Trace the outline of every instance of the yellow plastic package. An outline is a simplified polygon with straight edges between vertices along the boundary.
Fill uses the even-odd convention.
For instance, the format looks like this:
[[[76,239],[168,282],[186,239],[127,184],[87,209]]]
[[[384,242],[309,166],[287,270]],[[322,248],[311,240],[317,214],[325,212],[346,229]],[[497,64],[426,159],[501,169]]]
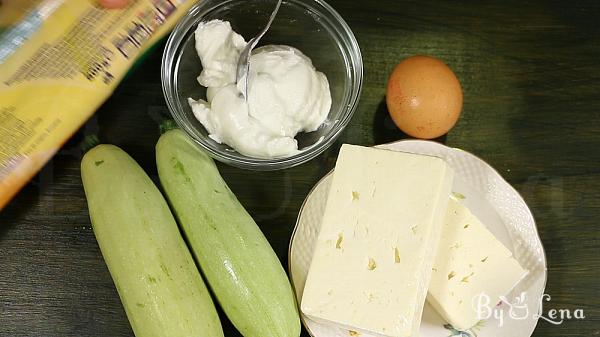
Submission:
[[[190,0],[132,0],[127,8],[120,10],[106,10],[99,8],[94,0],[0,0],[0,210],[42,167],[109,96],[139,55],[167,33],[195,2]]]

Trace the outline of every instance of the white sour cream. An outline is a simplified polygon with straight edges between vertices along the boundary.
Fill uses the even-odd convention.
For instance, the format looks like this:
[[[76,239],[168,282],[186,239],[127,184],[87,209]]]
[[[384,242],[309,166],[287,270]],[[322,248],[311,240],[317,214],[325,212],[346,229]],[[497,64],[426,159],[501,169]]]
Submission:
[[[196,49],[202,63],[203,69],[198,79],[199,83],[207,88],[207,101],[188,99],[195,116],[202,124],[216,142],[225,143],[244,155],[261,158],[273,158],[290,156],[299,152],[295,137],[297,133],[314,131],[325,121],[331,107],[331,97],[328,80],[324,74],[316,70],[309,58],[295,48],[281,45],[269,45],[254,50],[250,60],[250,69],[248,85],[248,101],[244,99],[235,83],[237,60],[246,43],[243,38],[232,30],[229,21],[215,20],[199,24],[195,33]]]

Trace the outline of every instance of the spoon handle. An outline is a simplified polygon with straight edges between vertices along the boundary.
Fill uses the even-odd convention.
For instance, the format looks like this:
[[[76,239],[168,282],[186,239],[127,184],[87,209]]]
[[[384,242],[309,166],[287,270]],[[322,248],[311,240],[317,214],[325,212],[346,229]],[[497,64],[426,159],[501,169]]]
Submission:
[[[239,82],[242,78],[244,81],[243,86],[241,91],[247,100],[248,75],[250,64],[250,58],[251,52],[261,39],[266,33],[270,27],[276,16],[283,0],[278,0],[276,6],[271,14],[269,19],[267,23],[260,33],[249,41],[245,48],[241,51],[240,57],[238,61],[236,75],[236,82]]]

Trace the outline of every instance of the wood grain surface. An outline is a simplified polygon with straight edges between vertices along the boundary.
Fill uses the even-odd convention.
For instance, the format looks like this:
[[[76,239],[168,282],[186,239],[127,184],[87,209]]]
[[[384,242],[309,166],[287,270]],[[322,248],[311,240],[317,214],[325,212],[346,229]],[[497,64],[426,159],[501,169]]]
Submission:
[[[340,144],[344,142],[371,145],[406,138],[394,126],[387,114],[384,99],[387,76],[395,64],[405,57],[416,54],[428,54],[441,58],[454,69],[463,86],[465,100],[463,114],[455,129],[438,141],[472,152],[496,168],[523,196],[533,212],[547,253],[548,275],[547,293],[552,297],[544,309],[584,309],[586,319],[568,320],[558,326],[541,320],[533,336],[600,336],[600,155],[600,1],[464,1],[330,0],[331,4],[347,21],[357,36],[364,56],[365,82],[359,108],[349,126],[333,147],[311,162],[288,170],[266,173],[248,172],[221,165],[221,172],[243,204],[255,218],[285,265],[289,240],[301,204],[311,187],[333,167]],[[159,74],[162,45],[121,84],[114,94],[0,215],[0,337],[124,337],[133,335],[91,229],[79,169],[81,154],[79,146],[84,135],[98,133],[102,141],[118,145],[130,153],[155,180],[154,145],[158,137],[158,123],[168,115],[162,93]],[[233,327],[223,318],[225,336],[240,336]]]

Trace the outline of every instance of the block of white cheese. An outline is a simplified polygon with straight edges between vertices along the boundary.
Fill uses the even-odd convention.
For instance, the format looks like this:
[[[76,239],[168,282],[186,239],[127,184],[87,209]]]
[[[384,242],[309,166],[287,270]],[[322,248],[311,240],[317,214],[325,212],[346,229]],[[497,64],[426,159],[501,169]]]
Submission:
[[[331,323],[355,332],[375,335],[406,337],[416,335],[419,328],[436,249],[438,245],[453,178],[453,170],[441,158],[343,144],[337,161],[319,234],[307,278],[301,303],[301,310],[309,318],[320,322]]]
[[[512,256],[511,252],[464,206],[458,201],[450,199],[445,218],[440,243],[434,265],[427,300],[453,327],[459,330],[467,330],[476,324],[481,318],[477,311],[477,303],[485,303],[489,300],[489,306],[493,308],[500,301],[500,297],[508,294],[512,289],[527,273]]]

